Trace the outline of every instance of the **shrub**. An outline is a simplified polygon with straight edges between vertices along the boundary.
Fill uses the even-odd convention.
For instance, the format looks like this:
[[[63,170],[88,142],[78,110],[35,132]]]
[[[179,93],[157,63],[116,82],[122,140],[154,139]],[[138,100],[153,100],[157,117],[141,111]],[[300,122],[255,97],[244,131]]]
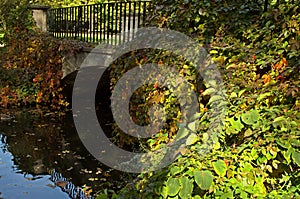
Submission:
[[[158,171],[141,174],[135,187],[129,186],[123,189],[118,197],[127,198],[135,194],[140,198],[280,198],[299,197],[299,171],[300,163],[299,138],[300,118],[299,111],[300,107],[299,84],[300,79],[299,68],[299,39],[300,25],[299,6],[295,4],[281,3],[274,6],[267,12],[263,13],[258,1],[176,1],[163,0],[153,2],[152,11],[148,17],[147,24],[177,30],[187,34],[192,37],[205,47],[222,72],[228,97],[228,109],[222,131],[211,152],[203,157],[199,152],[203,143],[200,138],[185,151],[180,152],[180,157],[168,167]],[[151,58],[144,58],[145,53],[134,58],[127,56],[134,64],[125,61],[112,70],[113,86],[118,80],[117,76],[126,72],[126,63],[131,66],[145,63],[145,59],[156,62],[168,60],[169,53],[145,54]],[[165,136],[154,137],[148,141],[149,150],[155,150],[165,144],[176,132],[171,133],[167,131]],[[205,133],[207,121],[200,120],[202,128],[198,130],[198,137],[203,138]],[[180,70],[186,63],[179,60],[173,60],[168,62]],[[210,97],[208,92],[204,91],[203,95]],[[145,96],[151,96],[151,92],[147,92]]]

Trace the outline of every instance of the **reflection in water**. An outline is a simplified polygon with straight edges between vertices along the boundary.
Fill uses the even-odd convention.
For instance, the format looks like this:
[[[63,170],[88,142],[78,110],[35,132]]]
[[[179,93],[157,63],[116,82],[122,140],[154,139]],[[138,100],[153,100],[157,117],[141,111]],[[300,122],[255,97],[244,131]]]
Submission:
[[[56,184],[54,185],[61,187],[62,189],[62,191],[66,192],[71,198],[88,199],[92,199],[92,197],[88,195],[90,194],[84,192],[82,188],[76,187],[72,182],[68,181],[68,179],[62,176],[62,174],[55,171],[55,169],[54,168],[51,174],[50,180]]]
[[[97,160],[93,158],[83,146],[78,136],[74,126],[71,113],[66,115],[60,116],[54,114],[40,117],[34,112],[30,110],[26,111],[17,111],[12,114],[16,117],[11,121],[0,121],[1,154],[0,158],[0,192],[2,192],[4,198],[19,198],[13,190],[17,189],[20,193],[27,192],[28,198],[46,198],[51,195],[49,198],[73,198],[86,197],[104,189],[118,190],[123,187],[126,181],[130,181],[133,176],[113,170],[103,165]],[[3,186],[12,182],[15,184],[15,188],[8,186],[2,190]],[[1,165],[2,164],[10,165],[5,169]],[[30,183],[24,184],[20,183],[25,180]],[[29,187],[34,185],[36,191]],[[41,194],[38,196],[33,194],[33,192]],[[58,193],[62,194],[59,196],[53,196]],[[11,173],[8,175],[3,175],[8,172]]]
[[[50,186],[52,182],[49,179],[50,175],[35,175],[24,173],[20,170],[14,164],[12,160],[13,156],[7,149],[7,144],[6,144],[7,137],[0,134],[0,141],[1,139],[0,148],[0,198],[9,199],[20,199],[18,198],[27,199],[31,199],[40,198],[51,199],[55,198],[64,199],[71,198],[66,194],[65,194],[54,187]]]

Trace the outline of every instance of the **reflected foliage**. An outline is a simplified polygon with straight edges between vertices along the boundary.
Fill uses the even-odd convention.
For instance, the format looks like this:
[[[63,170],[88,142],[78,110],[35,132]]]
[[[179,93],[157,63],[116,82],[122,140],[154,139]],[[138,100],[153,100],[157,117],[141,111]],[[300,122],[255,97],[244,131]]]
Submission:
[[[2,141],[6,145],[5,149],[12,153],[14,162],[17,171],[24,174],[24,177],[31,176],[32,181],[43,175],[52,175],[51,179],[54,183],[53,185],[61,188],[71,196],[81,193],[77,188],[78,186],[86,196],[93,196],[97,191],[106,189],[113,190],[117,190],[124,186],[125,182],[131,178],[131,176],[108,168],[92,157],[82,144],[76,132],[71,114],[63,115],[59,116],[54,113],[46,116],[40,117],[38,113],[32,109],[28,109],[27,113],[19,111],[10,112],[16,117],[12,122],[1,122],[0,131],[3,136]]]

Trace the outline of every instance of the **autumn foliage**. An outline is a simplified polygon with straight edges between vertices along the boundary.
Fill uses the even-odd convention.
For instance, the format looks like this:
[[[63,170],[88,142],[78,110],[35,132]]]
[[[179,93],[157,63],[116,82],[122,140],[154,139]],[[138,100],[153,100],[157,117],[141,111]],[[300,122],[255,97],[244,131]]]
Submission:
[[[0,85],[0,105],[3,107],[33,105],[48,105],[52,108],[57,109],[68,105],[62,93],[61,79],[62,77],[62,62],[64,55],[71,55],[79,51],[83,48],[84,44],[75,41],[67,40],[57,40],[50,36],[37,31],[32,31],[24,30],[16,32],[14,39],[10,43],[6,52],[2,56],[2,61]]]

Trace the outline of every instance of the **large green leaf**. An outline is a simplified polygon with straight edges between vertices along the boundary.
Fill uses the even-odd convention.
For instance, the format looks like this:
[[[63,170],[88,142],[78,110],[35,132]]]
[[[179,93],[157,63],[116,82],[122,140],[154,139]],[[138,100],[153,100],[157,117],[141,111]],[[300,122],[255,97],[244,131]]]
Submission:
[[[179,192],[179,196],[183,199],[187,199],[191,198],[192,193],[193,189],[193,180],[191,180],[187,177],[183,177],[181,178],[180,179],[180,183],[182,188],[181,189]]]
[[[249,112],[242,114],[241,118],[242,120],[245,124],[252,125],[258,121],[259,117],[259,113],[258,111],[253,109],[254,110],[250,110]]]
[[[212,87],[211,88],[207,88],[202,94],[203,95],[210,95],[216,92],[216,89]]]
[[[217,160],[217,161],[212,163],[214,170],[218,175],[224,177],[226,174],[227,167],[224,161],[222,160]]]
[[[300,153],[295,151],[292,153],[292,157],[295,163],[300,167]]]
[[[180,189],[180,184],[178,179],[176,178],[170,178],[167,182],[168,195],[170,196],[174,196],[177,195]]]
[[[182,170],[182,168],[177,166],[175,166],[170,169],[172,176],[173,176],[181,172]]]
[[[213,182],[213,176],[211,172],[209,171],[195,171],[194,174],[195,181],[200,188],[204,190],[210,188]]]
[[[241,131],[242,130],[244,126],[241,121],[239,117],[237,120],[233,117],[231,118],[228,119],[228,120],[233,128],[237,130],[237,131]]]
[[[186,141],[186,145],[191,145],[197,142],[198,141],[198,137],[195,133],[191,133],[187,139]]]

